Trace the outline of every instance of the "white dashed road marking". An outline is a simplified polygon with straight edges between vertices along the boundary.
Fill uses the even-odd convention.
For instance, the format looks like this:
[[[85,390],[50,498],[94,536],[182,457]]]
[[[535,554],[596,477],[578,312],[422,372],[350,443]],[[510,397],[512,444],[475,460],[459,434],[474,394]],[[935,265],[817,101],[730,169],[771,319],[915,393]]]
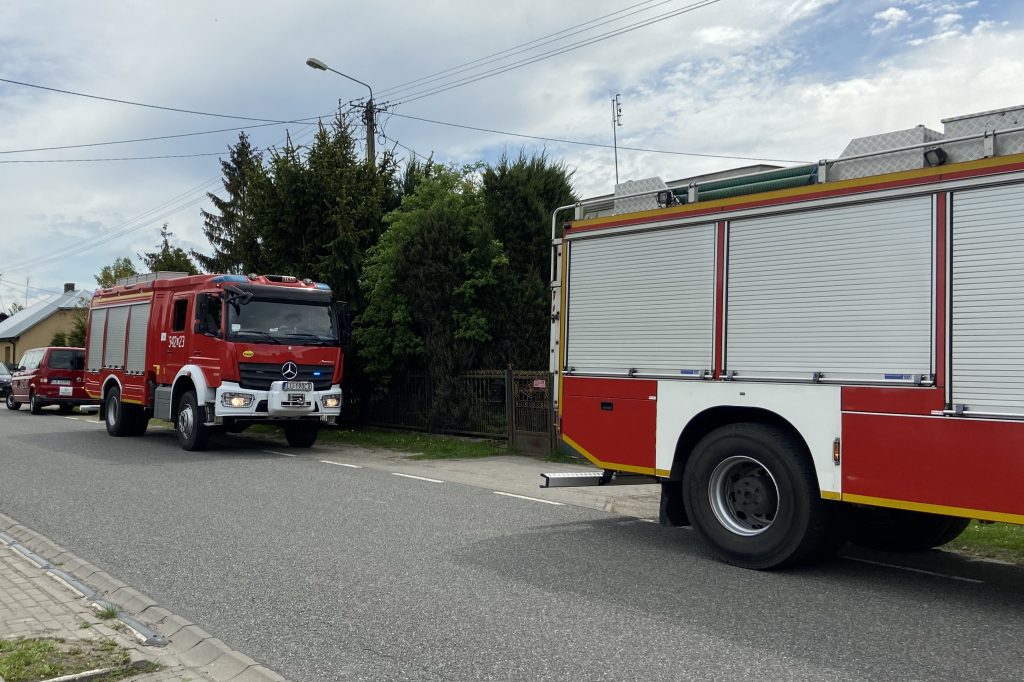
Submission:
[[[407,478],[424,481],[436,483],[443,483],[444,481],[436,479],[394,472],[392,472],[392,475]]]
[[[971,578],[946,574],[910,567],[887,563],[852,557],[842,557],[849,561],[891,568],[954,580],[977,584],[985,584],[985,581]]]
[[[288,457],[297,457],[297,455],[293,454],[285,453],[276,451],[264,450],[265,453]]]
[[[560,502],[525,496],[521,495],[498,491],[494,491],[494,494],[504,496],[531,501],[543,503],[558,506],[564,506],[564,504]]]
[[[329,464],[334,465],[356,469],[362,468],[361,466],[352,464],[336,462],[328,460],[320,460],[321,463]]]

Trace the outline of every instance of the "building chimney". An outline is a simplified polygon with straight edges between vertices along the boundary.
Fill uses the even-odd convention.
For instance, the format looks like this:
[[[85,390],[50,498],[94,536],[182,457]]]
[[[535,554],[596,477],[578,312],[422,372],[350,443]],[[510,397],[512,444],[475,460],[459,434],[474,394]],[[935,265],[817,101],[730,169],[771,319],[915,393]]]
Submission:
[[[75,291],[75,283],[71,282],[69,283],[65,283],[64,286],[64,293],[69,293]]]

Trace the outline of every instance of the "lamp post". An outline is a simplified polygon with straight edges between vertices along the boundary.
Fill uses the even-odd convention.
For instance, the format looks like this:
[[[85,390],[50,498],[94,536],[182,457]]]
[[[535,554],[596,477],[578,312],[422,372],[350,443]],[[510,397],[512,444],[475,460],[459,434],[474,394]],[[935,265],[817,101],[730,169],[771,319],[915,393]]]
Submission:
[[[306,60],[306,65],[316,70],[330,71],[334,73],[368,88],[370,96],[366,104],[364,114],[364,119],[367,129],[366,144],[367,158],[367,162],[372,171],[375,165],[375,114],[372,87],[366,83],[334,69],[328,66],[320,60],[312,57]]]

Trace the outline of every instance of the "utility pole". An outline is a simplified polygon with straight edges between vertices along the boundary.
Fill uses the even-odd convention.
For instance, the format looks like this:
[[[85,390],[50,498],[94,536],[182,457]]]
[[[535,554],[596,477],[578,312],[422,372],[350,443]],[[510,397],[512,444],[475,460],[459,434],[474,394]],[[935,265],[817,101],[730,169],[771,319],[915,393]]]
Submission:
[[[622,113],[620,100],[621,94],[617,94],[611,99],[612,112],[613,146],[614,150],[615,170],[615,182],[618,186],[619,180],[617,150],[617,128],[622,126],[621,121]]]
[[[367,162],[371,172],[375,170],[375,106],[372,97],[372,89],[371,91],[371,97],[366,104],[364,117],[366,128],[366,142]]]

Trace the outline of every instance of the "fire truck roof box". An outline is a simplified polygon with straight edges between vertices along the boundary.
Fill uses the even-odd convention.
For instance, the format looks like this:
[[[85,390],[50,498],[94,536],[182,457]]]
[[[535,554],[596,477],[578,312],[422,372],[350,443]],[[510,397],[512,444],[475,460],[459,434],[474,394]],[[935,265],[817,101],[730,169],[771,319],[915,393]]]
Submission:
[[[158,280],[173,279],[190,276],[187,272],[165,271],[160,271],[152,273],[140,274],[120,278],[115,281],[115,285],[127,285],[136,284]]]

